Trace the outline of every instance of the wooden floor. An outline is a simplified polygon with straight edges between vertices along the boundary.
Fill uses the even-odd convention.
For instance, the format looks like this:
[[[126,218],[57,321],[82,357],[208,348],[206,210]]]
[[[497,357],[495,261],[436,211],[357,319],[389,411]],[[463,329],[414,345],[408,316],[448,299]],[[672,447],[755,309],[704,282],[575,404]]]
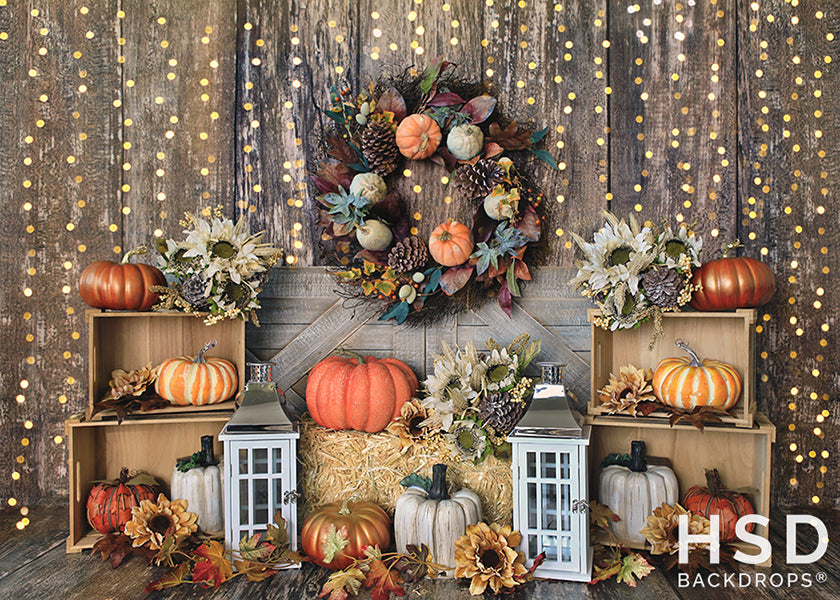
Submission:
[[[176,599],[210,598],[223,600],[316,598],[328,572],[307,564],[301,571],[283,572],[266,582],[256,583],[236,579],[215,590],[186,586],[146,596],[142,590],[147,583],[163,574],[163,570],[151,568],[135,557],[116,570],[89,553],[65,555],[65,539],[67,535],[67,499],[58,498],[30,507],[30,525],[20,532],[14,525],[22,517],[17,509],[0,511],[0,599],[28,600],[77,599],[81,600]],[[771,534],[774,550],[773,569],[756,569],[743,565],[740,572],[748,575],[751,583],[746,587],[681,587],[677,574],[655,571],[634,589],[612,581],[591,586],[585,584],[541,581],[529,584],[514,596],[517,600],[580,599],[614,600],[626,598],[645,598],[651,600],[723,600],[747,598],[774,599],[825,599],[840,598],[840,546],[832,538],[827,554],[814,565],[784,566],[784,518],[780,515],[772,520],[776,525]],[[453,581],[423,582],[407,587],[406,598],[414,599],[441,598],[463,600],[470,598],[467,584]],[[840,512],[819,513],[831,536],[840,533]],[[814,538],[804,535],[807,528],[803,528],[799,553],[805,553],[814,547]],[[768,582],[763,586],[756,583],[757,573],[778,582],[781,575],[784,585],[775,588]],[[809,574],[812,583],[811,587],[800,587]],[[363,593],[359,598],[370,599],[369,594]]]

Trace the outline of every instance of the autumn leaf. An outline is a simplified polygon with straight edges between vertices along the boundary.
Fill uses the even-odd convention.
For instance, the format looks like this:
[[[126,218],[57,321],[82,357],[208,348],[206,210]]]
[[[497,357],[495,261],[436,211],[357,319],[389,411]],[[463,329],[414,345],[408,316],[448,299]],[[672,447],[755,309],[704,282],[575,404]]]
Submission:
[[[622,567],[624,562],[617,558],[602,567],[595,566],[593,579],[588,584],[593,585],[601,581],[605,581],[618,574]]]
[[[247,561],[264,561],[273,551],[276,546],[261,541],[262,533],[256,533],[249,538],[245,536],[239,541],[239,550],[242,558]]]
[[[474,271],[474,267],[470,265],[460,265],[458,266],[449,268],[443,273],[439,279],[439,285],[446,295],[452,295],[468,283]]]
[[[215,540],[210,540],[192,551],[192,555],[210,562],[219,572],[224,577],[223,581],[229,578],[233,575],[232,564],[225,554],[225,548],[223,543]]]
[[[196,563],[192,571],[192,577],[193,583],[199,584],[205,588],[218,588],[226,579],[224,575],[215,563],[210,560],[201,560]]]
[[[401,121],[407,114],[407,109],[404,98],[396,88],[392,87],[382,93],[382,94],[376,102],[376,112],[389,112],[393,113],[393,119],[397,122]]]
[[[168,573],[163,577],[148,584],[144,589],[147,594],[157,590],[161,590],[166,588],[175,587],[189,581],[186,578],[189,573],[190,562],[183,562],[176,568]]]
[[[709,406],[703,406],[701,407],[696,407],[692,410],[683,412],[673,411],[669,419],[669,422],[671,426],[683,421],[692,425],[702,432],[706,423],[722,423],[721,416],[731,416],[728,412],[722,409]]]
[[[616,576],[619,583],[625,583],[631,587],[636,587],[636,580],[644,578],[654,570],[654,567],[649,564],[643,556],[637,553],[631,553],[624,557]]]
[[[281,510],[276,510],[274,518],[274,524],[268,524],[266,536],[266,541],[279,547],[283,547],[288,545],[288,537],[286,520],[282,516]]]
[[[112,568],[116,568],[121,565],[125,558],[131,555],[134,551],[131,538],[120,532],[121,533],[111,533],[101,538],[93,545],[93,553],[99,552],[103,562],[110,561]]]
[[[346,600],[349,594],[355,596],[359,593],[362,583],[365,579],[365,574],[359,569],[354,567],[333,573],[324,584],[319,595],[322,598],[329,595],[329,600]]]
[[[517,122],[513,120],[504,130],[496,123],[491,123],[489,127],[489,141],[494,141],[507,150],[521,150],[525,148],[529,145],[530,131],[526,129],[520,129]]]
[[[336,557],[340,555],[345,547],[349,544],[347,527],[343,526],[338,530],[334,524],[330,524],[327,529],[324,540],[321,547],[322,552],[324,556],[322,560],[325,563],[331,563]]]
[[[278,569],[264,563],[244,560],[235,560],[234,563],[237,571],[245,575],[249,581],[262,581],[274,575],[278,572]]]
[[[389,569],[387,565],[381,560],[372,560],[368,563],[369,569],[363,585],[367,588],[371,588],[371,594],[372,600],[388,600],[392,591],[397,596],[403,596],[406,592],[401,585],[403,582],[402,578],[396,569]]]
[[[433,579],[438,575],[437,570],[432,566],[433,560],[430,550],[424,543],[418,547],[409,543],[406,547],[407,553],[398,557],[392,567],[400,571],[405,582],[412,583],[420,580],[427,576]]]
[[[390,281],[378,280],[375,284],[376,290],[384,296],[389,296],[393,295],[396,291],[396,285]]]
[[[609,531],[611,521],[612,522],[617,522],[621,520],[619,516],[614,513],[606,506],[596,501],[591,501],[590,503],[589,516],[590,524]]]

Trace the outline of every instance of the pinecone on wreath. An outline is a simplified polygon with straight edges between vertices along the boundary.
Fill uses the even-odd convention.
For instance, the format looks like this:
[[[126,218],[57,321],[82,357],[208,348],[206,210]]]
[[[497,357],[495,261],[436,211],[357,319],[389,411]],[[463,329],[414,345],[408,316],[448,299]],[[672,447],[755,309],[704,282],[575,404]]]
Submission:
[[[182,295],[185,300],[195,307],[203,307],[207,305],[206,293],[209,282],[201,273],[195,273],[183,283],[182,290]]]
[[[388,266],[395,271],[400,272],[409,272],[422,269],[425,265],[428,259],[428,252],[425,244],[423,240],[416,236],[410,236],[395,245],[388,255]]]
[[[499,435],[506,435],[510,433],[525,413],[528,405],[517,402],[511,402],[509,392],[494,392],[486,395],[481,401],[479,405],[479,415],[486,425],[493,427]]]
[[[504,169],[495,161],[488,159],[481,159],[474,165],[464,164],[457,168],[453,174],[452,185],[465,199],[472,199],[485,196],[491,192],[495,186],[504,180]]]
[[[642,286],[650,303],[661,308],[673,308],[678,306],[678,300],[685,283],[683,277],[677,271],[666,268],[653,268],[646,272],[642,278]]]
[[[400,155],[395,136],[395,131],[391,123],[383,121],[370,121],[361,135],[361,151],[366,160],[370,170],[384,178],[396,168],[398,159]]]

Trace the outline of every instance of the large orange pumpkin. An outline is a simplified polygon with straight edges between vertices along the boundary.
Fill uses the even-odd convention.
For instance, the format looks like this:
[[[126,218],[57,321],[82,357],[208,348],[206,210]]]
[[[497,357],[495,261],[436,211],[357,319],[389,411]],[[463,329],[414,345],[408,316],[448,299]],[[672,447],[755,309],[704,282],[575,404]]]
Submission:
[[[139,505],[141,501],[146,499],[154,501],[157,496],[157,486],[139,482],[140,477],[128,478],[128,469],[123,467],[117,480],[98,483],[94,486],[89,494],[86,506],[88,522],[98,532],[104,534],[121,531],[126,523],[132,519],[132,508]],[[143,480],[151,480],[150,476],[145,476]]]
[[[707,487],[695,486],[691,487],[684,498],[682,503],[685,508],[695,514],[699,514],[707,518],[713,515],[719,515],[720,541],[725,543],[735,541],[736,537],[736,526],[738,519],[742,516],[756,513],[753,506],[747,497],[739,493],[723,489],[722,481],[717,469],[706,470]],[[751,523],[747,527],[747,531],[752,532],[756,524]]]
[[[371,356],[356,355],[348,358],[340,356],[331,356],[318,363],[310,372],[306,388],[306,401],[309,412],[315,422],[324,427],[337,430],[351,429],[373,433],[381,431],[395,418],[399,416],[403,404],[417,394],[418,385],[417,378],[408,365],[394,358],[377,359]]]
[[[428,245],[430,254],[435,261],[444,266],[456,266],[465,263],[473,252],[474,245],[471,233],[468,227],[458,221],[449,221],[436,227],[431,234]]]
[[[133,264],[128,262],[132,255],[147,253],[147,249],[143,247],[128,251],[119,264],[109,261],[95,261],[84,269],[78,283],[79,292],[84,302],[94,308],[145,311],[150,309],[159,299],[158,294],[149,290],[151,286],[167,286],[164,274],[154,266],[143,264]]]
[[[709,359],[701,360],[695,352],[681,340],[677,340],[676,345],[690,354],[690,358],[675,357],[663,359],[655,369],[653,379],[653,390],[660,401],[667,405],[682,409],[690,410],[696,407],[709,406],[726,410],[735,405],[740,395],[742,386],[741,377],[733,366],[723,362]]]
[[[236,365],[226,359],[211,357],[204,358],[204,353],[216,346],[218,341],[213,340],[200,350],[196,357],[182,356],[168,359],[159,364],[155,387],[156,393],[173,404],[182,406],[191,405],[200,406],[222,402],[232,397],[238,388],[238,377]]]
[[[370,502],[349,502],[345,500],[341,506],[337,504],[328,504],[317,510],[305,519],[301,532],[301,545],[303,550],[317,565],[334,570],[344,569],[352,563],[354,558],[365,558],[364,547],[378,545],[384,552],[390,544],[390,520],[386,513],[377,505]],[[324,546],[331,524],[339,535],[343,535],[342,527],[346,527],[346,539],[349,543],[329,562],[325,561]]]
[[[437,149],[443,137],[439,126],[431,117],[421,114],[413,114],[404,118],[397,127],[396,134],[396,142],[402,155],[410,159],[420,160],[430,157]]]
[[[692,283],[700,288],[692,294],[691,306],[698,310],[707,311],[731,310],[739,308],[748,308],[761,306],[769,302],[775,292],[775,277],[768,265],[749,257],[728,257],[728,252],[735,244],[731,244],[724,250],[723,258],[705,263],[693,274]]]

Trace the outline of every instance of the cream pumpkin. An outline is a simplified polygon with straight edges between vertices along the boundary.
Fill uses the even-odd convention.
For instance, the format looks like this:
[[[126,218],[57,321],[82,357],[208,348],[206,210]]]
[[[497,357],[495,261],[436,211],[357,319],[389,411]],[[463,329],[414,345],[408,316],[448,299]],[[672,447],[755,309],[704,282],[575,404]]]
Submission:
[[[453,576],[455,567],[455,541],[465,533],[467,526],[480,522],[482,518],[481,502],[476,493],[466,489],[461,489],[449,496],[445,477],[447,466],[444,464],[434,464],[432,486],[428,492],[418,487],[410,487],[401,494],[396,503],[394,520],[395,536],[397,551],[405,553],[409,544],[418,546],[424,544],[430,549],[434,562],[448,568],[443,577]]]
[[[389,227],[379,220],[369,219],[364,224],[357,227],[356,232],[357,240],[362,247],[368,250],[375,251],[381,251],[387,249],[391,244],[393,240],[393,234]]]
[[[484,144],[484,136],[482,131],[478,126],[471,124],[463,124],[452,128],[447,137],[447,148],[454,157],[459,160],[468,160],[476,156],[483,150]]]
[[[155,387],[156,393],[173,404],[182,406],[191,405],[200,406],[222,402],[232,397],[238,388],[238,378],[236,366],[226,359],[211,357],[204,358],[204,353],[217,346],[217,340],[213,340],[200,350],[196,357],[182,356],[167,359],[158,366]]]
[[[224,531],[223,480],[223,463],[215,464],[213,452],[213,436],[202,436],[201,441],[204,454],[204,466],[193,467],[185,471],[180,470],[178,463],[174,468],[171,481],[171,499],[184,499],[188,501],[188,510],[198,515],[197,524],[201,530],[208,533]]]

